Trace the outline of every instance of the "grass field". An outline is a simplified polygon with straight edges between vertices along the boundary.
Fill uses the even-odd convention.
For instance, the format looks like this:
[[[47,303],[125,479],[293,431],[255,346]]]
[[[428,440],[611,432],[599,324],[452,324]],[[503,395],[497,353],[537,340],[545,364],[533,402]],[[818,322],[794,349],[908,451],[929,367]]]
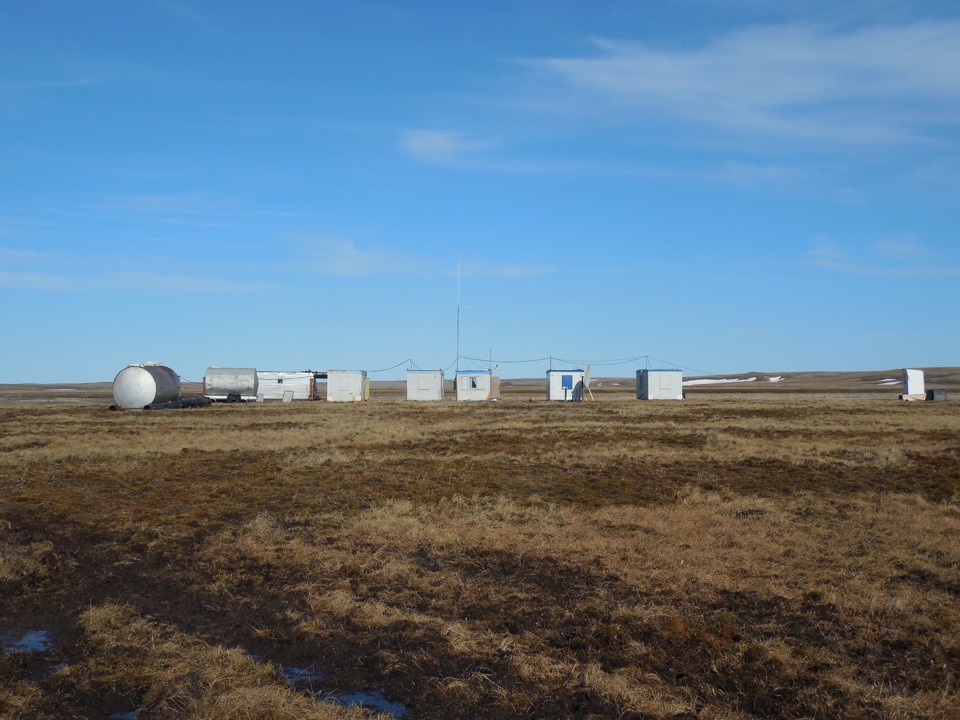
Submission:
[[[182,411],[114,412],[94,402],[0,406],[0,716],[19,718],[225,718],[340,718],[380,712],[412,718],[960,718],[960,403],[901,403],[886,395],[845,392],[699,393],[682,402],[644,403],[604,390],[595,403],[544,403],[539,389],[507,388],[498,404],[412,403],[390,398],[358,405],[315,403],[224,405]]]

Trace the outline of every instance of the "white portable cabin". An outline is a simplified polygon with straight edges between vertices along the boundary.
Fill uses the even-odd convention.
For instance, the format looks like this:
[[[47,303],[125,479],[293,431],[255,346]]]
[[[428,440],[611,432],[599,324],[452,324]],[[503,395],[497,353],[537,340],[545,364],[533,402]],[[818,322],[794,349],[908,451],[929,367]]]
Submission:
[[[456,372],[455,381],[456,396],[458,401],[482,401],[498,399],[500,394],[500,378],[492,375],[490,370],[465,370]]]
[[[902,369],[903,393],[899,398],[903,400],[925,400],[926,396],[924,378],[924,371],[917,369]]]
[[[305,400],[318,400],[316,390],[316,373],[312,371],[257,371],[258,388],[257,393],[257,401],[264,401],[278,400],[282,401]]]
[[[414,401],[438,401],[444,399],[444,376],[442,370],[407,370],[406,380],[407,386],[407,400]]]
[[[578,402],[583,400],[586,372],[582,368],[572,370],[550,370],[546,372],[547,382],[547,401],[569,401]]]
[[[329,370],[327,374],[327,402],[361,402],[369,399],[369,382],[366,371]]]
[[[643,369],[637,370],[636,391],[636,398],[642,400],[683,400],[683,376],[681,370],[665,369]]]
[[[207,367],[203,380],[203,396],[211,400],[220,401],[255,401],[258,397],[259,380],[257,370],[253,368],[227,368],[216,366]]]

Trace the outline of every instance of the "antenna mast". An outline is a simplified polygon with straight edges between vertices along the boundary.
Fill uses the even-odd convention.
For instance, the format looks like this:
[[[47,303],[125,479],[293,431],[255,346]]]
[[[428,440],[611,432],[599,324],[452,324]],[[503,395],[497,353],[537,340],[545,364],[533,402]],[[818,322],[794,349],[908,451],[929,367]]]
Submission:
[[[458,259],[457,290],[457,305],[456,328],[456,365],[455,372],[459,372],[459,367],[460,353],[459,349],[460,341],[460,263]]]

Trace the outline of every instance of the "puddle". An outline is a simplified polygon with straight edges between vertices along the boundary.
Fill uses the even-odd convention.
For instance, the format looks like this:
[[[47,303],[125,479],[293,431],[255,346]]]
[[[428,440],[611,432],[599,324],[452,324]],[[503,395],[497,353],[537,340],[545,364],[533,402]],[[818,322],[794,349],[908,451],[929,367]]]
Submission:
[[[302,668],[294,666],[289,666],[281,670],[281,676],[289,683],[298,689],[307,691],[319,701],[346,707],[358,705],[368,709],[391,714],[396,718],[402,718],[406,712],[406,706],[401,703],[392,702],[386,699],[381,693],[374,691],[360,691],[342,692],[315,686],[329,682],[329,677],[327,673],[315,668]]]
[[[117,712],[113,713],[108,716],[109,720],[133,720],[139,716],[141,710],[140,708],[127,712]]]
[[[20,630],[0,631],[0,650],[7,653],[21,653],[44,652],[54,647],[54,643],[50,632],[43,630],[24,631]]]
[[[360,705],[366,708],[391,714],[396,718],[402,717],[406,712],[406,705],[389,701],[379,691],[368,692],[332,693],[323,698],[325,701],[344,706]]]
[[[292,666],[282,669],[281,675],[287,682],[294,686],[301,685],[308,685],[316,682],[327,681],[329,678],[326,673],[320,670],[309,668],[303,668]]]

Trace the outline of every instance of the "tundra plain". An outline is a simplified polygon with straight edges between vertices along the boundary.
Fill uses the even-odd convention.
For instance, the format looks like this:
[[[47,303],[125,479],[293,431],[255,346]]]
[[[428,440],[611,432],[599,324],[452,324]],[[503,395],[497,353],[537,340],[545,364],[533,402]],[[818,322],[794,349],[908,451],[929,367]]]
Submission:
[[[702,390],[682,402],[637,402],[628,387],[602,385],[593,403],[546,403],[539,388],[506,387],[499,403],[411,403],[387,392],[364,404],[290,403],[227,405],[176,411],[112,412],[93,393],[71,402],[15,402],[0,409],[0,716],[15,718],[335,718],[390,714],[407,718],[960,718],[960,403],[899,403],[895,388],[869,392],[777,384],[777,392]]]

